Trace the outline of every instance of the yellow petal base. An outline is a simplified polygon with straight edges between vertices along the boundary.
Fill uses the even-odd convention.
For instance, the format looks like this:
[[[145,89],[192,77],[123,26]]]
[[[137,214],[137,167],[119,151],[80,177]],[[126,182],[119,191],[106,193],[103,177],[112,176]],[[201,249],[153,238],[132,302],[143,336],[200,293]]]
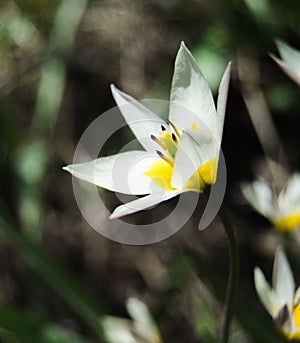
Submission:
[[[291,333],[284,331],[282,331],[282,333],[287,340],[294,341],[300,341],[300,303],[294,307],[292,314],[292,316],[294,331],[295,329],[297,330],[298,328],[299,331],[296,331]]]
[[[274,224],[276,228],[280,231],[285,232],[292,232],[296,230],[299,227],[300,223],[300,213],[294,213],[289,216],[277,219],[278,220],[274,220]]]
[[[206,185],[215,183],[216,179],[217,164],[217,160],[215,158],[210,160],[197,169],[197,170],[186,183],[183,189],[186,190],[198,192],[203,192]],[[162,159],[155,162],[151,165],[150,169],[143,173],[148,176],[161,188],[167,191],[172,191],[176,189],[171,186],[171,180],[174,166]]]
[[[196,171],[187,182],[184,187],[184,189],[192,191],[201,192],[203,192],[206,186],[215,183],[216,179],[217,163],[217,159],[213,158],[198,168]]]
[[[156,184],[161,188],[167,191],[172,191],[175,189],[171,187],[171,179],[173,171],[173,166],[169,164],[169,163],[162,159],[160,159],[152,164],[150,168],[150,169],[145,172],[144,171],[144,175],[149,176],[154,182]]]

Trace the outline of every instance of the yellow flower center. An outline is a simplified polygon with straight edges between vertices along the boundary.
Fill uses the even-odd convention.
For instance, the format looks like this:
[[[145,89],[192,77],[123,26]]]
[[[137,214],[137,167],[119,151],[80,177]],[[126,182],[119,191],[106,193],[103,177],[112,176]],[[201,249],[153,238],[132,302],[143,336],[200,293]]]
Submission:
[[[283,332],[284,336],[289,340],[299,340],[300,338],[300,303],[298,302],[294,307],[292,313],[293,327],[295,331],[291,333]]]
[[[274,224],[276,228],[280,231],[285,232],[291,232],[295,231],[300,224],[300,213],[292,213],[291,215],[274,220]]]
[[[151,136],[151,138],[164,150],[164,154],[157,150],[157,154],[162,158],[151,165],[150,169],[143,173],[148,176],[161,188],[168,191],[176,190],[171,186],[171,182],[174,166],[174,159],[180,137],[180,133],[174,124],[170,123],[175,133],[170,133],[163,125],[159,137]],[[212,184],[216,181],[217,163],[216,158],[213,158],[199,167],[189,179],[184,186],[183,189],[197,192],[203,192],[207,184]],[[195,130],[199,129],[195,125]]]
[[[299,303],[294,307],[293,312],[293,314],[294,326],[300,329],[300,303]]]
[[[144,171],[144,175],[148,176],[161,188],[165,190],[170,191],[174,190],[175,189],[171,187],[171,181],[173,170],[173,166],[169,164],[169,163],[162,159],[160,159],[152,164],[150,168],[150,169],[145,172]]]

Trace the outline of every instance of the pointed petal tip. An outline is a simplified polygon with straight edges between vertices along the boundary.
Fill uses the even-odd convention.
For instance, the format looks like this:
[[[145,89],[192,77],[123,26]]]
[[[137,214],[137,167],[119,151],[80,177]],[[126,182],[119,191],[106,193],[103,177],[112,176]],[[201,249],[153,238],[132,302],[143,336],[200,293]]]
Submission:
[[[190,51],[187,47],[185,42],[183,41],[181,41],[179,51],[178,49],[178,54],[180,54],[180,52],[185,54],[187,53],[188,55],[192,55]]]
[[[283,66],[283,61],[272,53],[269,53],[269,55],[273,61],[279,65],[279,66]]]
[[[116,102],[117,102],[117,101],[116,97],[120,98],[120,97],[124,100],[128,101],[129,100],[125,98],[129,98],[131,102],[132,101],[136,99],[131,98],[128,94],[125,93],[121,90],[113,83],[111,83],[110,86],[111,91],[114,98]]]
[[[254,269],[254,273],[258,272],[256,271],[259,270],[261,269],[257,266],[255,266]]]
[[[256,284],[258,279],[262,274],[263,276],[263,273],[261,269],[257,266],[255,266],[253,270],[254,276],[255,286]]]
[[[221,86],[221,84],[223,80],[227,81],[228,84],[227,87],[228,88],[230,77],[231,77],[232,61],[229,61],[225,69],[220,83],[220,88]],[[227,92],[228,90],[227,88]]]
[[[232,65],[232,61],[229,61],[224,71],[223,76],[224,78],[225,74],[228,78],[231,72]]]
[[[112,94],[119,92],[121,91],[116,87],[114,83],[112,83],[111,82],[110,87]]]
[[[227,65],[226,69],[229,69],[230,70],[232,66],[233,62],[231,61],[229,61]]]
[[[255,266],[253,270],[254,281],[255,289],[257,290],[259,289],[261,284],[261,280],[264,276],[264,275],[261,269],[257,266]]]
[[[125,205],[121,205],[117,207],[112,213],[109,217],[110,220],[120,219],[121,218],[133,213],[129,212],[125,211],[124,210]],[[134,213],[136,212],[132,212]]]
[[[124,205],[117,206],[110,215],[109,218],[111,220],[118,219],[127,215],[128,214],[124,209],[126,205],[127,204],[122,204]]]
[[[279,51],[280,53],[281,51],[282,50],[280,49],[285,48],[290,46],[281,39],[277,38],[276,40],[275,38],[275,44],[276,46]]]

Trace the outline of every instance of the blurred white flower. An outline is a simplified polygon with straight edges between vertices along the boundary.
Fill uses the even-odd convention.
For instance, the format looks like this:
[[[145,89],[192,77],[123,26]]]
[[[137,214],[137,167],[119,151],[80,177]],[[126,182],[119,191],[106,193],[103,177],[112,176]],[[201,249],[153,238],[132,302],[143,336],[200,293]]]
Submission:
[[[271,56],[274,60],[287,75],[300,86],[300,51],[297,50],[291,47],[287,44],[281,40],[277,40],[276,45],[279,51],[281,58],[281,59],[277,58],[272,53]]]
[[[109,343],[163,343],[159,332],[151,316],[147,307],[144,303],[139,300],[135,298],[129,298],[126,304],[127,310],[133,320],[128,320],[118,317],[108,316],[104,319],[103,323],[104,333]]]
[[[216,180],[217,170],[230,75],[230,64],[228,64],[221,81],[216,109],[211,91],[189,50],[188,50],[182,42],[176,58],[170,98],[169,119],[167,124],[160,118],[133,98],[117,89],[114,85],[111,86],[112,94],[119,108],[127,123],[145,150],[124,152],[113,156],[100,158],[90,162],[71,165],[63,168],[78,178],[92,183],[103,188],[125,194],[146,195],[146,196],[120,206],[115,209],[110,218],[117,218],[148,208],[182,193],[188,191],[202,192],[207,184],[213,184]]]
[[[266,280],[265,277],[260,268],[256,267],[254,270],[254,274],[255,288],[262,303],[274,320],[279,329],[287,339],[291,340],[300,338],[300,287],[295,291],[295,282],[289,265],[285,255],[281,247],[276,250],[274,262],[273,271],[272,289]]]
[[[300,225],[300,174],[295,172],[288,180],[283,190],[276,196],[269,185],[264,180],[255,181],[252,183],[245,183],[241,185],[242,193],[251,205],[260,213],[267,218],[279,231],[286,232],[294,232]]]

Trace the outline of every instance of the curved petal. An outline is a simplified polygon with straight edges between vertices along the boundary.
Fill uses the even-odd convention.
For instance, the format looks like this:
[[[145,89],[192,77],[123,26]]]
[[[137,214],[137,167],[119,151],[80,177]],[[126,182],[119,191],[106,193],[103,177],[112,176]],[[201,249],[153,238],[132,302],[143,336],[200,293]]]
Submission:
[[[273,273],[273,287],[275,294],[276,300],[276,304],[279,309],[286,305],[287,305],[289,310],[293,309],[292,308],[295,288],[295,284],[293,276],[290,267],[283,250],[280,246],[276,250],[274,262]]]
[[[112,83],[111,88],[112,94],[117,104],[122,115],[132,131],[143,147],[148,151],[152,152],[156,150],[162,150],[151,138],[151,134],[152,135],[158,136],[161,129],[161,125],[165,125],[165,122],[155,114],[148,109],[140,102],[123,92],[122,92],[116,87]]]
[[[294,81],[299,85],[300,85],[300,65],[299,67],[300,59],[300,52],[297,50],[291,47],[282,41],[277,39],[276,44],[276,45],[280,53],[282,60],[278,58],[271,54],[271,56],[273,59],[286,74]]]
[[[272,204],[272,189],[268,186],[266,182],[259,180],[252,183],[245,183],[241,184],[241,190],[244,196],[249,203],[255,208],[257,212],[261,213],[264,216],[270,219],[274,218],[274,210]]]
[[[274,295],[270,286],[266,280],[264,275],[260,268],[256,267],[255,266],[254,273],[254,281],[256,290],[261,302],[272,317],[276,316],[277,309],[274,308]]]
[[[214,159],[216,159],[213,163],[217,166],[219,150],[219,146],[212,136],[204,132],[195,132],[187,131],[189,132],[184,132],[180,138],[177,151],[175,156],[174,169],[171,182],[171,186],[175,188],[183,188],[192,175],[202,166],[206,163]],[[214,174],[207,177],[215,181],[217,168],[207,168]],[[201,179],[199,186],[201,186]]]
[[[224,119],[226,107],[228,92],[230,78],[231,68],[231,62],[229,62],[221,80],[219,88],[217,106],[217,115],[219,127],[218,128],[217,136],[216,138],[221,142],[223,130],[224,123]]]
[[[127,310],[131,317],[134,321],[134,326],[136,331],[139,335],[141,337],[147,342],[160,342],[160,335],[145,303],[142,302],[136,298],[129,298],[126,303]]]
[[[290,214],[291,212],[300,211],[300,174],[298,173],[294,173],[288,180],[286,184],[286,187],[280,193],[278,199],[278,204],[280,209],[283,213]]]
[[[300,75],[299,75],[291,68],[289,64],[284,61],[281,60],[272,54],[270,54],[271,57],[285,74],[289,77],[296,83],[299,85],[300,85]]]
[[[132,324],[131,321],[124,319],[116,317],[110,316],[105,316],[102,323],[105,337],[106,337],[108,343],[116,343],[114,342],[123,343],[136,343],[136,340],[131,332],[131,328]]]
[[[287,62],[291,67],[297,71],[297,74],[300,75],[300,69],[299,65],[300,57],[300,53],[297,49],[293,48],[280,39],[277,39],[275,43],[278,49],[283,60]]]
[[[161,159],[155,154],[153,154],[142,151],[130,151],[107,157],[103,157],[89,162],[70,165],[62,169],[66,170],[76,177],[106,189],[126,194],[144,195],[154,192],[161,192],[161,188],[154,183],[153,180],[144,174],[156,161]]]
[[[156,193],[151,194],[128,203],[120,206],[115,209],[111,215],[110,218],[111,219],[119,218],[124,216],[130,214],[143,210],[158,204],[162,202],[172,198],[182,193],[182,191],[180,190],[175,190],[175,191]]]
[[[215,135],[218,131],[218,127],[216,115],[216,111],[211,91],[195,60],[190,52],[182,42],[176,58],[170,98],[170,110],[169,119],[183,129],[191,129],[194,123],[199,127],[198,123],[192,122],[200,118],[201,123],[204,122],[211,130]],[[182,113],[182,108],[189,110]]]

